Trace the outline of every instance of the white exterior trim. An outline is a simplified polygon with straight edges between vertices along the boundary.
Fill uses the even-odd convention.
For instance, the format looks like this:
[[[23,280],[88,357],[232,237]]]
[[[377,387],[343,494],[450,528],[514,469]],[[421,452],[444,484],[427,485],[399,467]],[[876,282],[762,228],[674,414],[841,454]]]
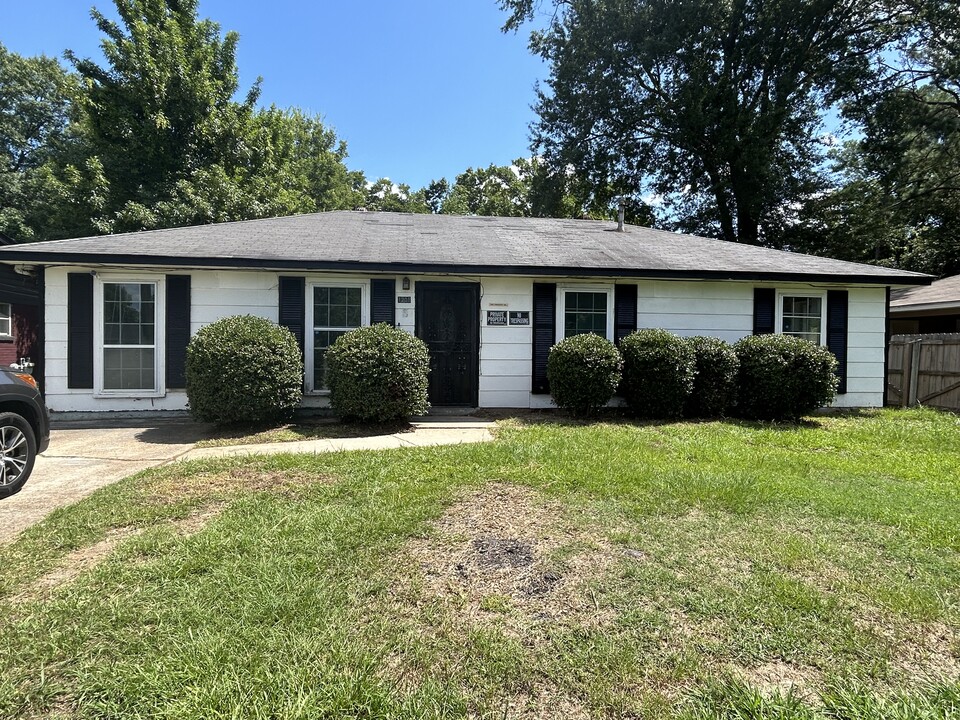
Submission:
[[[98,272],[94,278],[93,316],[94,346],[94,386],[93,393],[94,397],[131,398],[162,398],[166,395],[165,380],[165,316],[165,276],[161,274],[149,274]],[[116,283],[151,284],[155,286],[154,317],[154,390],[126,390],[104,389],[103,384],[103,356],[105,349],[103,338],[103,285]]]

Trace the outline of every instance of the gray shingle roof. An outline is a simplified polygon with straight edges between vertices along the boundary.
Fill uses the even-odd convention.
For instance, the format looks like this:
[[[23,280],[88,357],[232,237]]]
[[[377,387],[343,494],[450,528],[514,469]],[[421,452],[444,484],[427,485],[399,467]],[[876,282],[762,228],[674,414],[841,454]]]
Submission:
[[[935,281],[927,287],[918,287],[895,291],[891,292],[891,310],[903,312],[921,306],[932,305],[943,306],[954,305],[960,308],[960,274]]]
[[[476,274],[594,275],[760,279],[808,279],[905,284],[926,284],[930,276],[891,269],[792,253],[629,225],[621,234],[611,222],[583,220],[424,215],[341,211],[46,242],[0,248],[0,262],[69,263],[323,269],[409,272],[430,270]]]

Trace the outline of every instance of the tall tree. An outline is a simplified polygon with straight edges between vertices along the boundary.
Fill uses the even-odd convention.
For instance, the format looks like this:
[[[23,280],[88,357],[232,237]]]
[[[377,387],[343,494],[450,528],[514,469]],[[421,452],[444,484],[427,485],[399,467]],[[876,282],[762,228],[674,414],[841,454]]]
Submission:
[[[86,86],[79,103],[80,124],[89,146],[88,168],[78,182],[98,168],[102,202],[93,222],[96,231],[124,231],[354,207],[363,201],[363,173],[352,173],[345,168],[346,146],[320,119],[296,110],[258,109],[259,79],[238,102],[239,79],[236,61],[237,33],[222,34],[217,23],[197,17],[197,0],[115,0],[119,17],[116,23],[95,9],[92,16],[104,36],[102,45],[106,66],[67,53]]]
[[[550,77],[538,93],[533,140],[554,167],[573,166],[594,185],[634,197],[651,191],[663,198],[668,219],[675,227],[748,243],[777,244],[794,208],[819,189],[816,169],[822,158],[816,141],[822,110],[853,91],[869,73],[874,53],[885,43],[876,0],[635,0],[553,0],[554,19],[546,29],[531,34],[531,49],[550,63]],[[511,12],[503,29],[514,30],[533,18],[538,0],[498,0],[501,8]]]
[[[76,80],[54,59],[46,57],[24,57],[9,51],[0,43],[0,232],[22,241],[37,239],[39,229],[36,224],[40,216],[50,211],[50,207],[44,207],[42,201],[52,187],[47,166],[55,158],[63,154],[72,139],[70,129],[70,112],[77,89]]]

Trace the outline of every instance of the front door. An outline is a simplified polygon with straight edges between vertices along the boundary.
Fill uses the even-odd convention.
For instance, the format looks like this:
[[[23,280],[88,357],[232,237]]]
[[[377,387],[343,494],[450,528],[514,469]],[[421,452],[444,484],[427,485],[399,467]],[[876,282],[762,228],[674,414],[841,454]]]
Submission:
[[[430,354],[429,399],[432,406],[463,406],[476,407],[478,402],[479,358],[479,286],[475,283],[416,282],[416,335],[427,344]]]

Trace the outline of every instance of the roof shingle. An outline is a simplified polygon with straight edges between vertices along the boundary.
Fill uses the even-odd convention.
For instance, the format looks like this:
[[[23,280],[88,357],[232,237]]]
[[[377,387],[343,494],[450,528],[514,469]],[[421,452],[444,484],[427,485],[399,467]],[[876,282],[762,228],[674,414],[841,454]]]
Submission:
[[[0,262],[67,263],[286,268],[387,271],[455,271],[474,274],[555,274],[762,279],[810,279],[901,284],[927,284],[931,277],[920,274],[627,225],[622,233],[610,222],[584,220],[425,215],[339,211],[333,212],[44,242],[0,248]]]

